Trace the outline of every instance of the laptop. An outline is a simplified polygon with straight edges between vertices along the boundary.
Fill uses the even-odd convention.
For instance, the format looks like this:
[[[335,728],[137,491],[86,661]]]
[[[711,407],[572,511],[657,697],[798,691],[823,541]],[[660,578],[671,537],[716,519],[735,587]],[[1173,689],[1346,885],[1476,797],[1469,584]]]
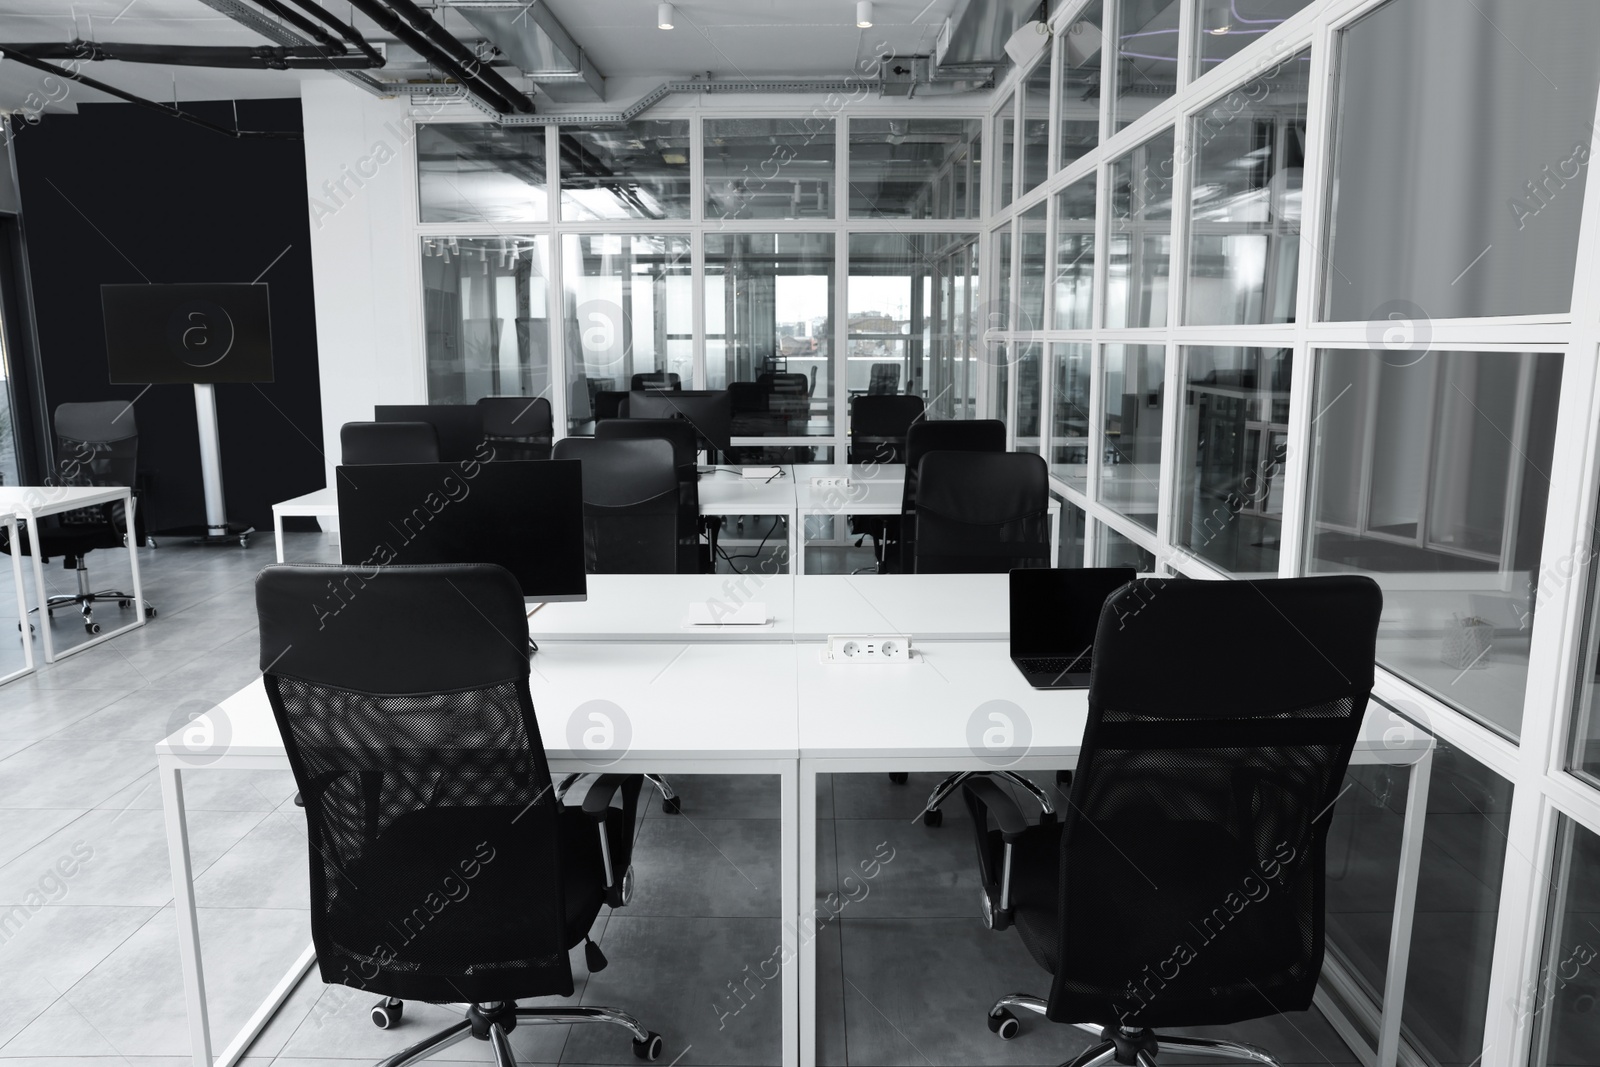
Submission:
[[[1042,689],[1087,688],[1090,682],[1093,644],[1103,604],[1112,592],[1137,577],[1134,568],[1083,568],[1063,569],[1021,568],[1010,570],[1010,653],[1013,661],[1032,687]]]

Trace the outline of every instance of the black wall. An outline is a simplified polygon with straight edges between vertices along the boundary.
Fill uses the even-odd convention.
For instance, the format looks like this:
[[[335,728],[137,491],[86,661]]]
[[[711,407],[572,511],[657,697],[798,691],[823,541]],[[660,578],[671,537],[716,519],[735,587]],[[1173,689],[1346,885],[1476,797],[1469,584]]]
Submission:
[[[271,384],[216,386],[228,518],[270,530],[271,504],[324,486],[320,400],[303,144],[291,139],[235,139],[128,104],[87,104],[75,115],[48,115],[37,125],[19,127],[14,141],[48,409],[63,402],[135,397],[147,524],[152,532],[205,524],[193,389],[185,385],[112,386],[109,380],[99,289],[102,283],[249,282],[260,276],[270,287],[276,380]],[[244,129],[301,130],[300,101],[289,99],[237,102],[238,123]],[[232,127],[233,102],[184,103],[185,110]]]

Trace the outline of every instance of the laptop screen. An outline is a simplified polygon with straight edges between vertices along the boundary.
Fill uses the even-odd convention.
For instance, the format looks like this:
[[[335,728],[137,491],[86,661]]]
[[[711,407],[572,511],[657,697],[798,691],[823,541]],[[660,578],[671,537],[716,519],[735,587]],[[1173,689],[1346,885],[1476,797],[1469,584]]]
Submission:
[[[1083,568],[1061,569],[1021,568],[1010,571],[1010,650],[1013,657],[1047,657],[1078,656],[1092,647],[1102,607],[1111,593],[1137,576],[1133,568]]]

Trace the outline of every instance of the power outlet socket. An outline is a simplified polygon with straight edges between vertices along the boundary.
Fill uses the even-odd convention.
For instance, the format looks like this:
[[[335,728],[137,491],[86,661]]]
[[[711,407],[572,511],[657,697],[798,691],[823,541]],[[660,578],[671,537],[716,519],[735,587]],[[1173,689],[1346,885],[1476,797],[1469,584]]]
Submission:
[[[809,484],[814,488],[848,488],[850,484],[850,478],[841,476],[825,476],[821,477],[812,477]]]
[[[909,635],[834,635],[829,638],[825,655],[829,661],[844,663],[907,663],[912,655],[911,639]]]

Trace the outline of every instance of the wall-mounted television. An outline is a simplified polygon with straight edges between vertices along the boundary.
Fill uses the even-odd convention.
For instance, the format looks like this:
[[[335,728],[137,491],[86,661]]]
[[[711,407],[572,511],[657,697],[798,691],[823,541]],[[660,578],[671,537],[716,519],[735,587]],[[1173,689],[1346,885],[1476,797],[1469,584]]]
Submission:
[[[273,382],[273,374],[268,286],[264,283],[201,283],[193,284],[105,284],[101,288],[110,381],[114,384],[191,384]]]

